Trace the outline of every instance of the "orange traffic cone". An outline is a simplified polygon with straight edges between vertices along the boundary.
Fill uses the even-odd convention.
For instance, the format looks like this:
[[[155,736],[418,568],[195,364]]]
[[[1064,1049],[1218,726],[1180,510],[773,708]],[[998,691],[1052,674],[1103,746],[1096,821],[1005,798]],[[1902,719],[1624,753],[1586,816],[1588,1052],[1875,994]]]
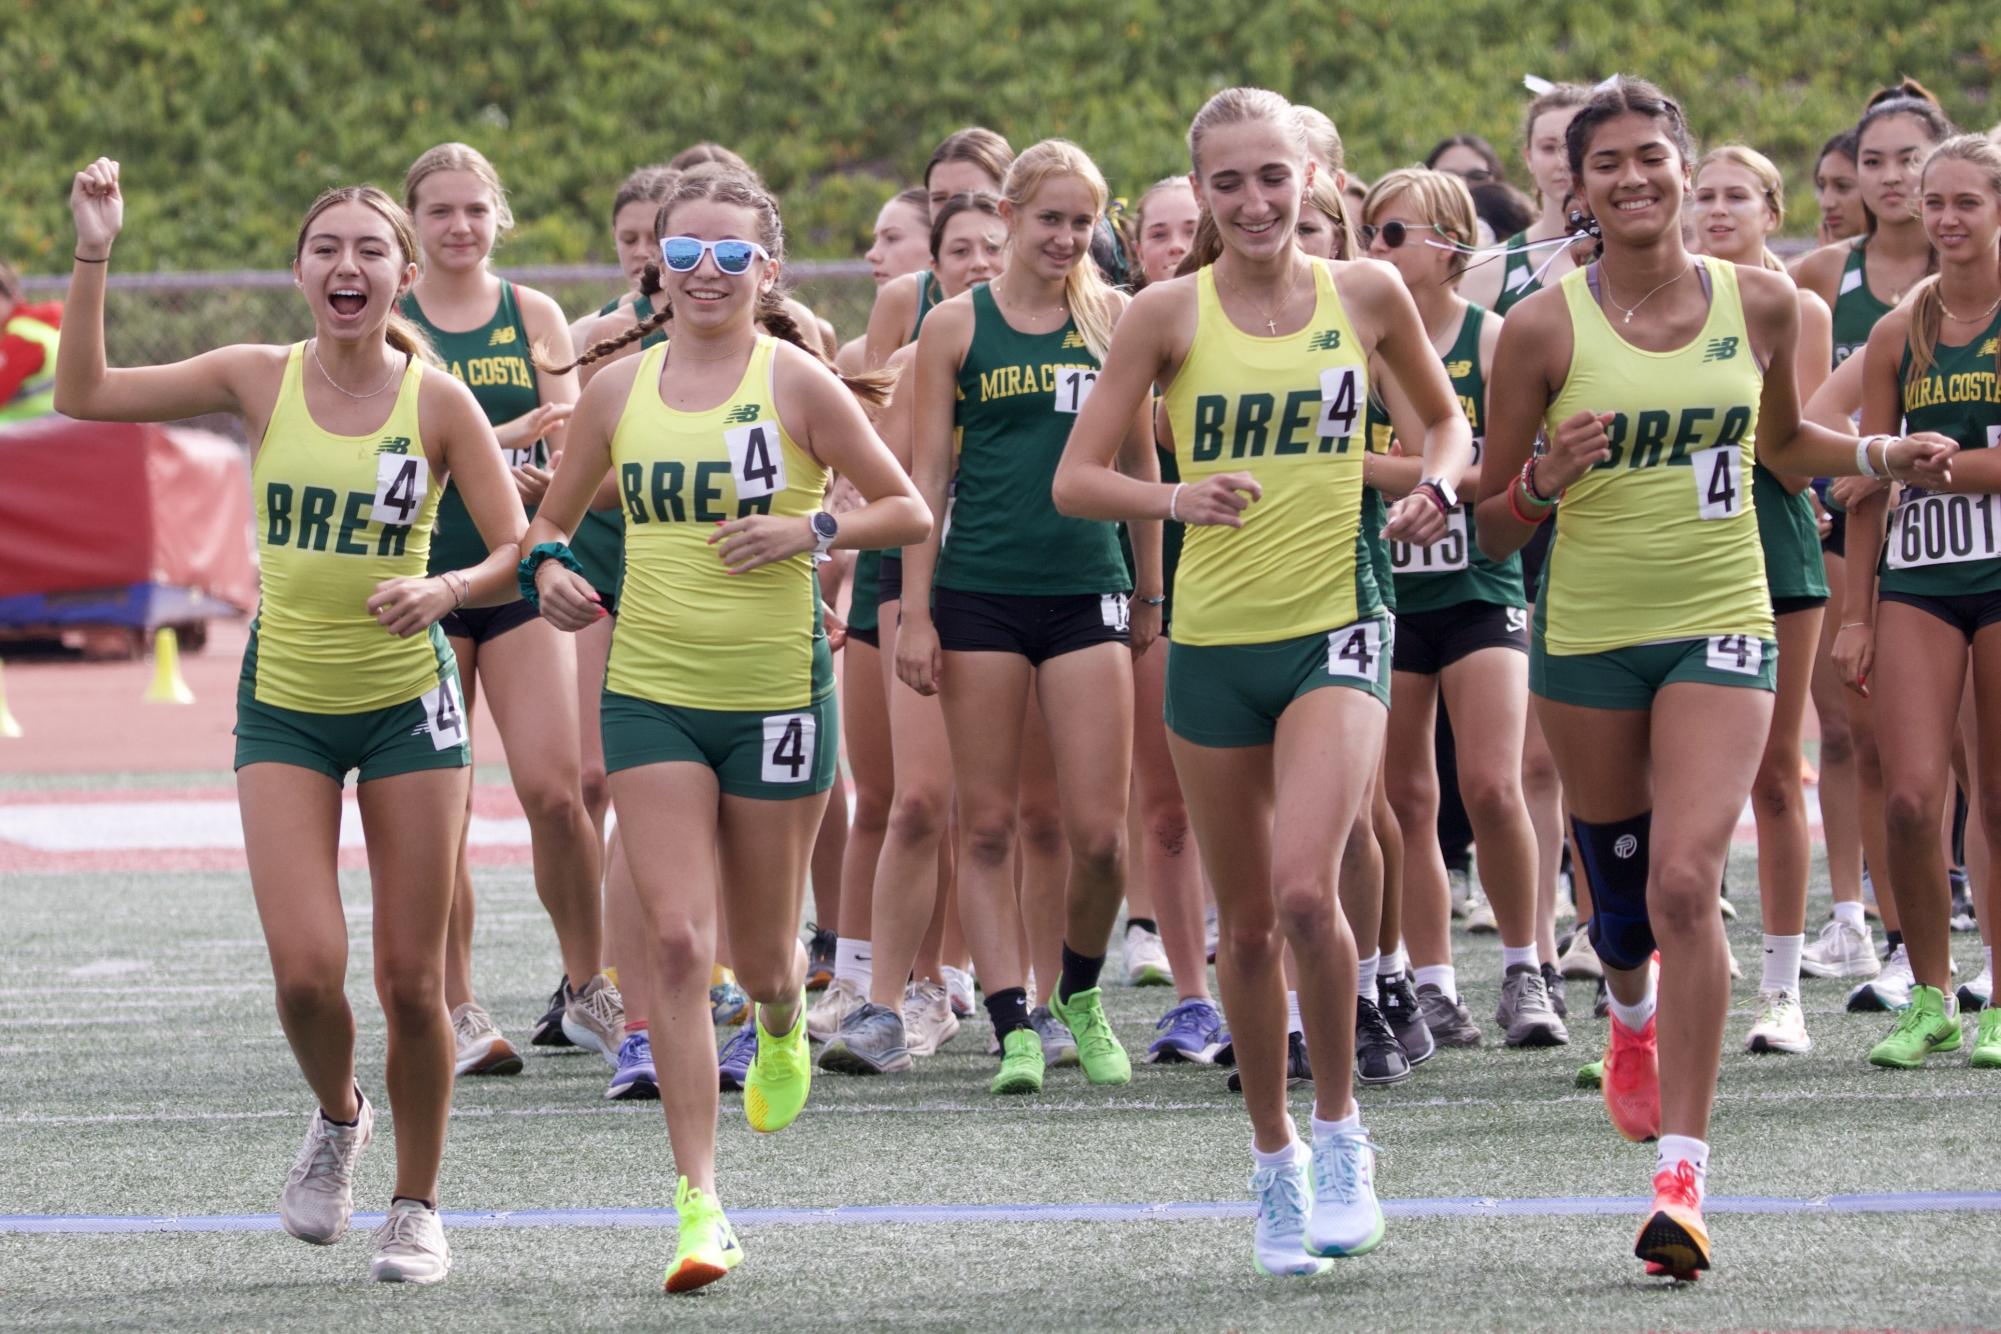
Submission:
[[[20,738],[24,732],[5,703],[4,680],[0,680],[0,739]]]
[[[156,632],[154,647],[154,676],[144,695],[144,701],[185,705],[195,703],[195,697],[185,681],[180,667],[177,633],[170,627],[161,627]]]

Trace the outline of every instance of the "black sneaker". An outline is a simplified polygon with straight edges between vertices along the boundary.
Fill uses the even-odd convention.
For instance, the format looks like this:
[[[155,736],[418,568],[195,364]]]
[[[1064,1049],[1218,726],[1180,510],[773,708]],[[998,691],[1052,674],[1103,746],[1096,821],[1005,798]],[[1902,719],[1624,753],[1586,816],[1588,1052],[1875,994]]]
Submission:
[[[831,984],[834,974],[837,937],[835,932],[820,927],[816,924],[809,924],[811,935],[808,949],[809,961],[806,985],[807,991],[822,991]]]
[[[1414,1066],[1430,1058],[1436,1051],[1434,1040],[1406,973],[1387,977],[1379,975],[1376,981],[1379,1009],[1402,1047],[1410,1064]]]
[[[1427,983],[1418,987],[1416,993],[1418,1005],[1436,1045],[1451,1047],[1478,1047],[1483,1037],[1464,1005],[1451,999],[1437,985]]]
[[[1601,976],[1596,981],[1596,989],[1593,1010],[1594,1016],[1600,1018],[1609,1018],[1609,989],[1605,979]]]
[[[550,1047],[569,1047],[575,1045],[563,1030],[563,1017],[569,1001],[575,995],[565,974],[550,998],[546,1012],[536,1023],[531,1034],[531,1045]]]
[[[1293,1088],[1303,1084],[1313,1082],[1313,1074],[1302,1034],[1298,1032],[1289,1032],[1287,1036],[1287,1089]],[[1226,1081],[1227,1090],[1234,1093],[1242,1093],[1241,1072],[1233,1068]]]
[[[1372,1002],[1358,998],[1358,1010],[1355,1033],[1356,1053],[1356,1079],[1365,1084],[1389,1084],[1401,1082],[1411,1076],[1411,1063],[1382,1013]]]
[[[1551,963],[1542,963],[1541,972],[1552,1008],[1559,1018],[1567,1018],[1566,983],[1559,971]]]

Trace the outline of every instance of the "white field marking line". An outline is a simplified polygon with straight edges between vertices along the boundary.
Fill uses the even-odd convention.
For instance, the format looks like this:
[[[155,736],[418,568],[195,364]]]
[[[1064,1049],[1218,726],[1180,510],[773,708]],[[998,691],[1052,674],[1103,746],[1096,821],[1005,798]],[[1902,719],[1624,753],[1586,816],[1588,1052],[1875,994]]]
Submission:
[[[221,1122],[295,1118],[310,1114],[295,1108],[290,1110],[75,1114],[0,1114],[0,1125],[42,1126],[176,1122]],[[1718,1094],[1717,1103],[1736,1104],[1815,1101],[1953,1101],[1993,1098],[1991,1089],[1964,1089],[1921,1092],[1889,1091],[1820,1092],[1812,1091]],[[454,1107],[452,1118],[471,1120],[581,1116],[657,1115],[657,1106],[647,1101],[611,1106],[547,1106],[518,1108]],[[1057,1116],[1096,1111],[1198,1112],[1228,1110],[1231,1103],[1128,1100],[1113,1102],[1054,1102],[1043,1100],[1020,1108]],[[992,1102],[930,1102],[904,1105],[808,1106],[807,1116],[990,1114],[997,1109]],[[1526,1105],[1522,1099],[1462,1098],[1437,1097],[1386,1104],[1380,1109],[1385,1115],[1412,1110]],[[1602,1103],[1601,1094],[1568,1093],[1534,1101],[1536,1105]],[[387,1106],[377,1106],[378,1120],[392,1116]]]

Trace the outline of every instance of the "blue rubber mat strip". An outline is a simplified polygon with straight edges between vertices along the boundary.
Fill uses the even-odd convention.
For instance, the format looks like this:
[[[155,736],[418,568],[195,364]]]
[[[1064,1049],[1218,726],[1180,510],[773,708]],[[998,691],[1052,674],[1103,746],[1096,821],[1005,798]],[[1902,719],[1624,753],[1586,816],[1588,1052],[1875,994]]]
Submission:
[[[1250,1218],[1253,1209],[1248,1201],[1164,1203],[925,1205],[900,1204],[825,1208],[750,1208],[731,1211],[732,1222],[748,1226],[851,1226],[1077,1222],[1161,1222]],[[1703,1205],[1709,1214],[1836,1215],[2001,1211],[2001,1192],[1914,1192],[1836,1195],[1813,1199],[1759,1196],[1712,1196]],[[280,1228],[276,1214],[160,1216],[0,1214],[0,1234],[109,1234],[147,1232],[261,1232]],[[1632,1216],[1650,1202],[1640,1197],[1553,1197],[1508,1199],[1449,1197],[1383,1201],[1384,1212],[1392,1218]],[[544,1209],[497,1212],[444,1212],[443,1221],[453,1228],[675,1228],[679,1219],[672,1208]],[[352,1225],[362,1229],[379,1224],[383,1215],[356,1213]]]

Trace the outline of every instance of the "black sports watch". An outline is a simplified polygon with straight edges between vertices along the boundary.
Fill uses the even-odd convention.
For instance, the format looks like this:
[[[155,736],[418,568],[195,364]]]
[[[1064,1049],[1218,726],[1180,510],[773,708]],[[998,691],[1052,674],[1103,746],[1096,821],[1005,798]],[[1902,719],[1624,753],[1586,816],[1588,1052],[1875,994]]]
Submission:
[[[819,555],[826,555],[837,538],[839,529],[838,520],[830,513],[823,510],[811,514],[811,524],[815,538],[814,554]]]

